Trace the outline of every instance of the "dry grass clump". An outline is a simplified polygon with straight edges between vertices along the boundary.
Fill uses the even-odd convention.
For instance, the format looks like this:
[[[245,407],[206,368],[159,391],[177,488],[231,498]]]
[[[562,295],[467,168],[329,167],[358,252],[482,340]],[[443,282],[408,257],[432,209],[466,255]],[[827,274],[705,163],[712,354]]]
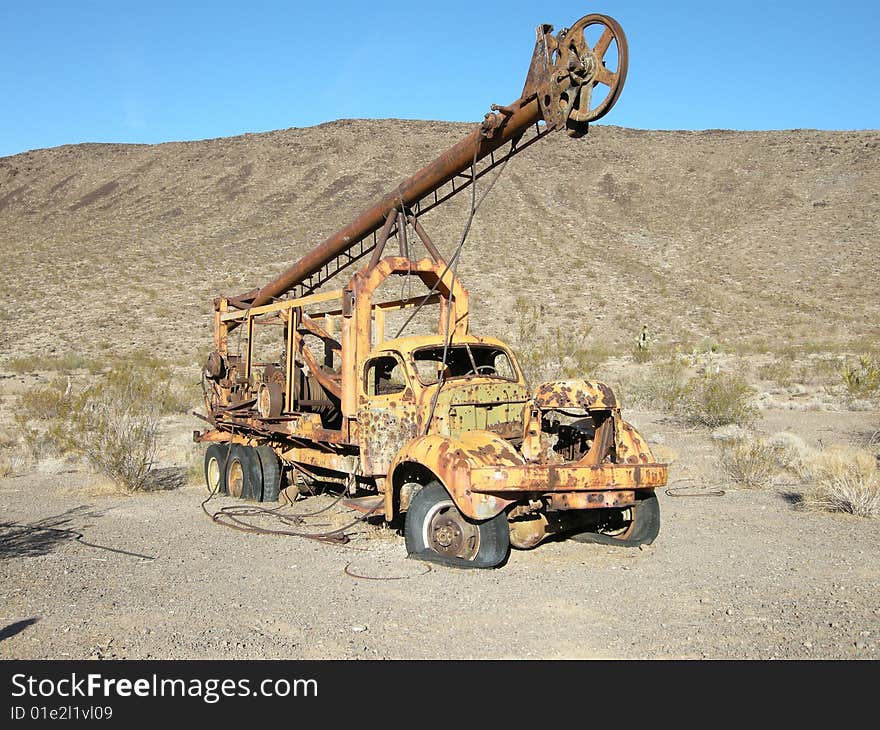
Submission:
[[[880,470],[875,453],[862,449],[838,447],[827,449],[815,455],[811,461],[812,485],[801,497],[804,508],[834,512],[841,512],[863,517],[880,517]]]
[[[718,462],[722,473],[727,481],[739,488],[752,489],[765,489],[771,486],[776,477],[784,470],[779,449],[759,436],[739,438],[727,443],[722,444]]]
[[[811,477],[810,460],[816,452],[813,448],[807,446],[803,439],[796,435],[788,432],[779,432],[768,438],[768,443],[775,451],[785,473],[796,482],[804,482]]]
[[[783,431],[768,438],[743,432],[721,441],[718,462],[719,468],[728,482],[739,488],[752,489],[764,489],[770,487],[780,477],[787,477],[802,485],[797,495],[801,508],[833,512],[841,512],[864,517],[880,517],[880,466],[877,453],[866,448],[835,446],[820,451],[807,447],[799,437]]]

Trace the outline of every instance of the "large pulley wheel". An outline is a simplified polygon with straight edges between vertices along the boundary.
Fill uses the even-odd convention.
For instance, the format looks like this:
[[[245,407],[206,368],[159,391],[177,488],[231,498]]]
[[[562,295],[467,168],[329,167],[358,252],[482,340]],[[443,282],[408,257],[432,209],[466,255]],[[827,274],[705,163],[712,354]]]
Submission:
[[[586,133],[588,123],[599,119],[609,112],[619,97],[625,81],[628,67],[628,46],[623,30],[616,20],[608,16],[597,14],[592,14],[583,17],[569,29],[558,34],[553,75],[558,82],[568,81],[567,88],[561,92],[559,98],[560,112],[565,120],[568,133],[572,136],[579,136]]]

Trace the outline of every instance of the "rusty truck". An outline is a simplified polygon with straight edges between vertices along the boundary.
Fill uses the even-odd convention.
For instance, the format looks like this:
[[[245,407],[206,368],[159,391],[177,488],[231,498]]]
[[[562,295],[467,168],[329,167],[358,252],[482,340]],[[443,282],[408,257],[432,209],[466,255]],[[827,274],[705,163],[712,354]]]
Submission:
[[[210,491],[252,501],[277,502],[280,490],[307,495],[318,484],[335,485],[348,504],[402,531],[409,556],[461,567],[496,567],[507,561],[511,547],[528,550],[549,537],[631,546],[649,543],[658,535],[660,519],[656,488],[667,483],[667,465],[657,461],[644,437],[625,419],[612,388],[588,378],[528,384],[513,350],[502,340],[469,332],[469,294],[456,272],[466,230],[451,255],[444,255],[423,226],[423,214],[468,190],[474,214],[477,182],[512,157],[557,130],[579,138],[615,104],[626,78],[628,53],[625,34],[613,17],[592,13],[554,34],[552,25],[540,25],[523,92],[513,104],[496,105],[471,132],[261,288],[213,300],[213,347],[202,369],[208,427],[193,434],[205,446],[205,477]],[[430,312],[427,334],[405,331],[414,317],[423,322]],[[407,287],[383,285],[404,277]],[[332,284],[347,269],[340,288]]]

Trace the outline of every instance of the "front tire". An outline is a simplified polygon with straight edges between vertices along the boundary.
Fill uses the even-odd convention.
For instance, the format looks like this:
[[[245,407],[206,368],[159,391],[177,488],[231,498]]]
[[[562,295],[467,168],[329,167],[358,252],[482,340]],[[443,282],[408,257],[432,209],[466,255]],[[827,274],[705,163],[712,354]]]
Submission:
[[[653,543],[659,533],[660,525],[660,508],[656,493],[652,491],[646,495],[636,495],[636,502],[634,506],[621,510],[615,510],[610,513],[610,520],[596,532],[583,532],[572,535],[571,539],[584,543],[594,543],[626,547],[636,547]]]
[[[407,551],[410,557],[462,568],[492,568],[501,565],[508,557],[510,548],[509,531],[506,516],[503,512],[488,520],[477,522],[466,517],[458,510],[449,494],[439,482],[434,481],[421,488],[411,499],[405,520],[404,531]]]

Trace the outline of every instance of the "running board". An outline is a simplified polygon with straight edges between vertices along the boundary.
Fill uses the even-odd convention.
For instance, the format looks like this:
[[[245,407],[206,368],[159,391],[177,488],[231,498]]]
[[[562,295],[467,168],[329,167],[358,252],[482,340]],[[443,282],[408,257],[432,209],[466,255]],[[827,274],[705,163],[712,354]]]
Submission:
[[[341,504],[346,507],[366,514],[378,511],[383,507],[384,499],[383,495],[370,495],[362,497],[344,499]]]

